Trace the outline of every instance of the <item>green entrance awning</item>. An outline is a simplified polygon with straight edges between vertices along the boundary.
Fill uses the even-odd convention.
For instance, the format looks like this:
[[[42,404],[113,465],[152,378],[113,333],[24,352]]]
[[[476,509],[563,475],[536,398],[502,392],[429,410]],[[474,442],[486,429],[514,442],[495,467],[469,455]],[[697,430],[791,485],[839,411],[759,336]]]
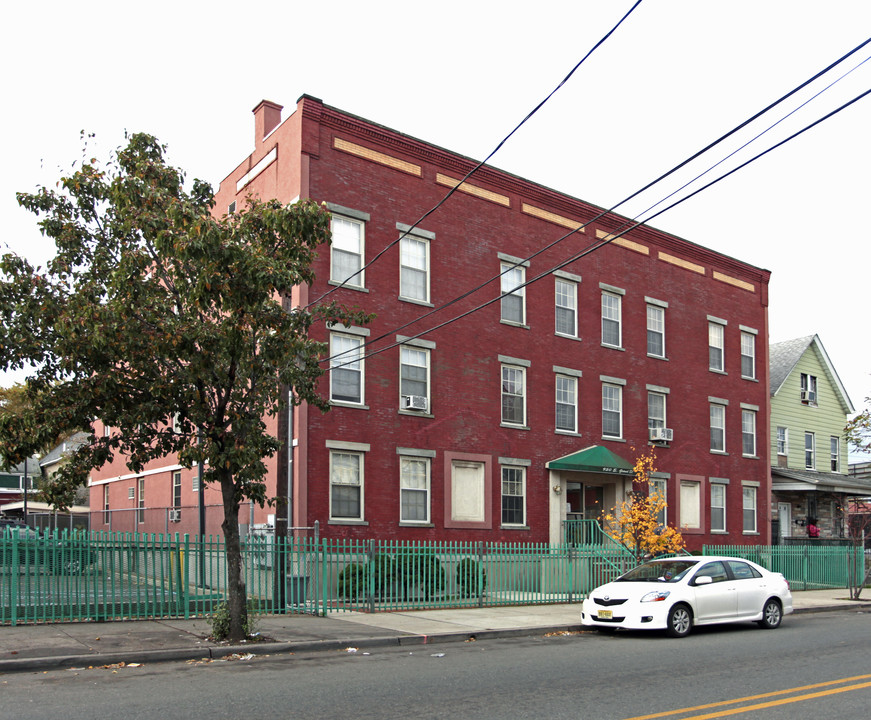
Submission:
[[[548,462],[545,467],[552,470],[562,470],[634,476],[633,465],[603,446],[594,445],[574,453]]]

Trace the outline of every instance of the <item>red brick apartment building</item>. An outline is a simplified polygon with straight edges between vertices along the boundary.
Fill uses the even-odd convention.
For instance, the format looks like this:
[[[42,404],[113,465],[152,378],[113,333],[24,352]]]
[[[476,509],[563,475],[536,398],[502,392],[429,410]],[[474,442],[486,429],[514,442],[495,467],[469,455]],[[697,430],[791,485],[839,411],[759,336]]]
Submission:
[[[768,272],[649,227],[638,227],[583,257],[561,265],[582,250],[625,229],[628,221],[576,199],[487,166],[477,171],[438,211],[411,227],[474,167],[474,161],[302,96],[291,116],[281,121],[282,107],[264,100],[255,109],[254,151],[226,177],[216,195],[218,213],[241,211],[248,194],[290,202],[303,197],[326,203],[333,215],[333,244],[318,257],[316,285],[297,289],[292,305],[303,306],[332,290],[331,299],[377,314],[370,326],[320,328],[318,339],[329,342],[335,366],[323,379],[322,392],[332,400],[329,414],[301,406],[291,416],[293,451],[286,467],[271,459],[267,481],[270,494],[291,487],[291,526],[309,526],[317,520],[325,537],[522,542],[559,542],[563,520],[595,517],[616,504],[632,486],[630,466],[652,444],[657,455],[655,480],[668,496],[667,522],[682,528],[691,550],[707,543],[757,544],[769,542]],[[166,461],[135,477],[117,463],[93,474],[91,510],[194,505],[195,474]],[[484,283],[486,287],[427,319],[417,319]],[[435,331],[417,334],[492,299],[496,301]],[[529,260],[532,255],[581,225],[582,229]],[[252,522],[267,522],[269,508],[252,513]],[[368,267],[363,267],[392,242],[393,246]],[[170,530],[197,531],[181,523]],[[397,346],[369,355],[389,342]]]

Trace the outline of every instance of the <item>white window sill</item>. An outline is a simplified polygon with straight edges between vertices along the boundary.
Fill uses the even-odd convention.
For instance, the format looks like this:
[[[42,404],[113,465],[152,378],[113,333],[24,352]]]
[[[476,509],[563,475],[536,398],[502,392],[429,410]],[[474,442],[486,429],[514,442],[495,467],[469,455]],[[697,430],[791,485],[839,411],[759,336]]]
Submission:
[[[518,430],[525,430],[527,431],[531,429],[529,426],[523,425],[519,425],[502,422],[501,421],[500,426],[501,427]]]
[[[624,443],[628,441],[627,440],[621,437],[607,436],[602,435],[602,440],[604,440]]]
[[[360,526],[367,526],[369,525],[368,521],[363,520],[343,519],[332,518],[328,521],[328,525],[337,525]]]
[[[558,337],[576,341],[580,342],[583,339],[575,335],[571,335],[557,332],[554,332],[555,336]]]
[[[408,416],[420,417],[425,418],[434,418],[434,415],[431,413],[403,409],[399,409],[397,414]]]
[[[403,521],[399,521],[399,527],[411,527],[428,528],[432,528],[436,526],[433,523],[427,522]]]
[[[500,525],[500,530],[515,530],[526,531],[530,530],[530,527],[526,525]]]
[[[654,359],[666,361],[668,361],[668,357],[666,356],[662,356],[649,353],[647,353],[647,357]]]
[[[743,376],[742,374],[742,379],[753,382],[759,382],[758,378],[747,376]]]
[[[612,345],[607,343],[602,342],[604,343],[601,343],[601,347],[620,351],[625,352],[625,348],[621,346]]]
[[[724,376],[729,374],[725,371],[721,369],[711,368],[709,366],[709,371],[716,374],[724,375]]]
[[[581,433],[576,431],[572,431],[561,429],[555,429],[555,434],[573,437],[582,437]]]
[[[352,403],[343,401],[331,400],[330,402],[330,406],[351,408],[355,409],[368,410],[370,409],[368,405]]]
[[[500,319],[500,323],[511,326],[528,330],[531,329],[529,325],[523,323],[502,319]]]
[[[408,303],[431,308],[434,307],[434,304],[428,301],[413,298],[405,297],[400,295],[397,299],[402,302],[406,302]]]
[[[715,455],[728,456],[729,453],[725,451],[710,449],[710,453]]]
[[[341,281],[329,280],[328,284],[333,286],[340,287],[344,289],[352,290],[367,293],[371,291],[364,287],[348,284],[342,285]]]
[[[758,456],[754,455],[743,455],[742,453],[742,457],[745,459],[757,460],[761,459]]]

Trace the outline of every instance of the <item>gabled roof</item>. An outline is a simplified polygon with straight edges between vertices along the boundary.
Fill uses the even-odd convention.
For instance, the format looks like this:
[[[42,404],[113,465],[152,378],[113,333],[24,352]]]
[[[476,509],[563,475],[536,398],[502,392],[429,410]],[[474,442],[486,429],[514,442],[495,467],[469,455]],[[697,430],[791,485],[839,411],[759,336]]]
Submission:
[[[80,446],[86,444],[89,440],[90,434],[86,432],[77,432],[56,446],[40,460],[40,467],[46,467],[52,465],[60,461],[64,455],[70,452],[74,452]]]
[[[770,381],[770,396],[776,395],[797,364],[809,349],[813,347],[817,352],[832,384],[840,395],[840,399],[848,414],[855,411],[851,401],[817,334],[809,336],[770,344],[769,349]]]

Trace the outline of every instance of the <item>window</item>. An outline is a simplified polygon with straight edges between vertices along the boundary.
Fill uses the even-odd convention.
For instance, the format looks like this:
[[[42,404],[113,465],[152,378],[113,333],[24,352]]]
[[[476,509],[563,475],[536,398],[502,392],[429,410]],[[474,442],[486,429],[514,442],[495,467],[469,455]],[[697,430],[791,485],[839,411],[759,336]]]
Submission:
[[[711,532],[726,532],[726,486],[722,484],[716,484],[712,483],[710,487],[711,489]]]
[[[656,357],[665,357],[665,333],[664,326],[665,312],[663,308],[655,305],[647,304],[647,354]]]
[[[407,346],[400,346],[400,393],[404,401],[402,407],[408,407],[412,409],[428,411],[430,407],[429,398],[429,350],[425,349]],[[412,399],[405,402],[405,398]]]
[[[175,471],[172,476],[172,507],[178,510],[181,506],[181,479],[182,473],[179,471]]]
[[[525,525],[525,467],[502,467],[502,525]]]
[[[330,517],[339,520],[363,520],[363,453],[330,450]]]
[[[709,369],[713,371],[724,372],[724,325],[714,322],[709,322],[708,332],[709,338]]]
[[[697,582],[698,578],[705,577],[710,577],[712,583],[727,582],[729,578],[724,565],[723,561],[714,561],[703,566],[696,574],[693,583]]]
[[[192,492],[199,492],[200,486],[200,481],[199,474],[197,473],[192,476]]]
[[[602,344],[615,347],[621,347],[622,340],[621,325],[621,317],[622,299],[621,295],[615,294],[608,292],[602,292]]]
[[[573,337],[577,337],[577,283],[558,278],[555,281],[555,333]]]
[[[109,489],[109,485],[105,484],[103,487],[103,510],[104,508],[103,520],[104,524],[110,524],[110,506]]]
[[[137,519],[137,523],[142,524],[145,522],[145,478],[141,476],[138,480]]]
[[[430,523],[430,462],[429,458],[409,457],[400,457],[400,521],[414,523]]]
[[[525,323],[525,288],[521,287],[525,281],[525,268],[510,262],[502,262],[500,266],[502,274],[501,279],[501,321],[521,325]]]
[[[776,430],[777,435],[776,438],[776,447],[778,455],[788,455],[788,430],[786,427],[778,426]]]
[[[814,433],[806,432],[805,435],[805,467],[808,469],[815,469],[815,437]]]
[[[757,488],[752,486],[743,486],[743,531],[746,533],[755,533],[757,530],[756,514],[757,500]]]
[[[725,406],[717,404],[710,404],[710,430],[711,452],[725,452]]]
[[[830,452],[831,472],[840,472],[840,448],[839,437],[835,436],[830,436]]]
[[[605,383],[602,387],[602,434],[606,437],[622,438],[622,387],[619,385],[614,385]]]
[[[332,234],[331,249],[331,281],[353,287],[364,288],[364,276],[362,271],[364,251],[365,225],[362,221],[339,216],[333,214],[331,225]]]
[[[407,235],[401,239],[400,248],[400,297],[423,302],[429,302],[430,283],[429,278],[429,242],[414,235]]]
[[[556,375],[556,414],[555,425],[556,429],[568,432],[577,432],[577,378],[561,375]]]
[[[680,524],[682,528],[689,529],[699,529],[701,525],[700,492],[701,485],[699,482],[687,481],[681,481],[680,486]]]
[[[363,404],[363,365],[362,352],[363,338],[355,336],[333,333],[331,337],[331,375],[330,400],[358,404]]]
[[[812,375],[801,373],[800,377],[801,401],[806,404],[813,405],[817,405],[817,378]]]
[[[525,368],[502,364],[501,375],[502,382],[501,389],[501,414],[502,422],[506,424],[523,426],[526,422],[525,407]]]
[[[663,502],[663,507],[657,512],[656,519],[659,526],[666,526],[667,500],[667,480],[660,478],[649,478],[649,496],[655,496]]]
[[[756,456],[756,411],[743,409],[742,412],[742,454],[745,456]]]
[[[754,334],[742,331],[741,336],[741,371],[742,377],[749,379],[756,379],[756,363],[755,342],[756,338]]]
[[[666,427],[666,395],[658,392],[648,392],[648,429],[661,429]]]

